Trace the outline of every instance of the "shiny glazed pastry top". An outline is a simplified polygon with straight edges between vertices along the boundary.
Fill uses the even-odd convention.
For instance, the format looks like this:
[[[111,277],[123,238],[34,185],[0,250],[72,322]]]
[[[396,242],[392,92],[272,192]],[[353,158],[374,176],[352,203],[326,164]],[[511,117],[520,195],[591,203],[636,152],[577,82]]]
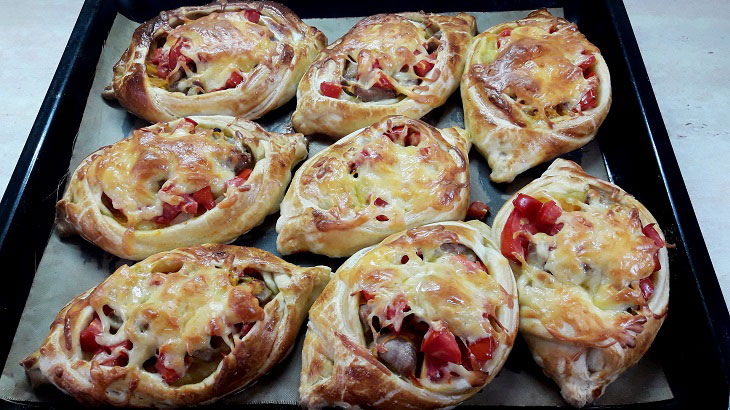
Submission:
[[[300,134],[269,133],[255,123],[226,116],[188,117],[167,123],[156,124],[133,131],[131,136],[109,146],[103,147],[83,160],[72,176],[64,196],[57,204],[57,225],[61,236],[77,233],[98,246],[122,258],[138,260],[160,251],[209,242],[229,242],[262,222],[267,215],[277,211],[291,175],[291,168],[306,156],[304,137]]]
[[[611,88],[609,71],[600,51],[579,32],[575,24],[553,16],[544,9],[530,13],[527,18],[494,26],[477,36],[471,44],[467,53],[467,64],[461,85],[465,124],[477,148],[486,158],[492,170],[491,179],[496,182],[510,182],[520,173],[540,163],[585,145],[593,138],[608,112],[611,101]]]
[[[114,68],[112,83],[105,91],[105,97],[115,98],[129,111],[151,122],[168,121],[189,115],[230,115],[248,119],[256,119],[291,99],[304,72],[327,42],[326,37],[315,28],[305,24],[290,10],[281,4],[267,1],[255,2],[240,2],[230,1],[192,7],[183,7],[162,13],[139,27],[135,32],[130,45]]]
[[[280,217],[277,223],[277,250],[283,254],[306,251],[337,257],[351,255],[364,247],[375,244],[389,235],[407,228],[438,221],[463,219],[467,210],[470,192],[468,161],[469,139],[464,130],[456,127],[439,130],[421,121],[395,115],[351,134],[312,157],[298,170],[282,203]]]
[[[452,16],[422,13],[376,14],[361,20],[344,36],[323,50],[302,79],[297,92],[297,107],[292,117],[292,124],[297,131],[307,134],[319,133],[338,138],[392,115],[403,115],[416,120],[443,103],[458,86],[464,67],[464,54],[476,28],[474,16],[462,13]]]
[[[518,312],[516,288],[509,264],[489,238],[489,228],[480,221],[444,222],[426,225],[390,236],[378,245],[356,253],[341,266],[312,308],[304,345],[300,392],[303,406],[311,408],[337,406],[357,408],[440,408],[457,405],[479,391],[496,376],[511,350],[517,332]]]
[[[667,248],[663,235],[651,213],[634,198],[618,187],[588,175],[575,163],[558,158],[542,176],[519,191],[495,216],[494,233],[504,255],[511,259],[516,275],[520,298],[520,328],[538,364],[557,382],[566,401],[576,406],[582,406],[600,397],[607,386],[627,368],[636,363],[648,349],[666,316],[669,292],[669,276]]]
[[[156,254],[132,266],[124,265],[103,282],[72,300],[58,314],[43,345],[22,363],[34,384],[49,382],[85,404],[142,407],[171,407],[188,406],[210,401],[234,392],[251,383],[267,372],[290,351],[309,308],[330,278],[330,269],[325,267],[300,268],[259,249],[224,245],[205,245]]]

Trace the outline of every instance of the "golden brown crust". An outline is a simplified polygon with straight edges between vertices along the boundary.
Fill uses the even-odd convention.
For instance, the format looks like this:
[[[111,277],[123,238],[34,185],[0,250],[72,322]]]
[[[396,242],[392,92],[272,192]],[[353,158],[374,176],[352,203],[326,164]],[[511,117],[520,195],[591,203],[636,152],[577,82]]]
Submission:
[[[581,248],[580,259],[588,276],[595,271],[601,275],[600,284],[591,279],[582,280],[566,270],[544,272],[537,264],[538,256],[528,257],[525,268],[512,261],[520,293],[520,328],[536,361],[559,386],[566,401],[578,408],[591,403],[603,394],[605,387],[641,358],[651,345],[667,314],[669,290],[669,275],[667,249],[644,245],[633,248],[624,243],[607,244],[599,235],[613,235],[611,240],[628,241],[627,230],[620,226],[610,230],[604,226],[584,231],[593,236],[583,240],[582,244],[595,243],[601,249]],[[638,225],[631,229],[641,234],[641,226],[652,224],[663,241],[663,235],[651,213],[639,202],[617,186],[588,175],[574,162],[557,158],[540,178],[527,185],[506,202],[495,218],[493,236],[501,246],[502,232],[515,207],[512,202],[519,193],[575,205],[579,207],[575,216],[562,216],[558,220],[567,224],[578,217],[587,225],[597,224],[600,218],[622,223],[626,221],[621,215],[624,209]],[[615,252],[643,248],[657,251],[661,269],[652,273],[654,262],[647,269],[640,258],[631,259]],[[635,286],[639,279],[648,275],[654,290],[647,302]],[[551,266],[570,266],[569,260],[557,260],[559,255],[571,254],[560,250],[561,240],[556,238],[557,244],[551,255]],[[598,254],[608,255],[614,262],[609,271],[596,263]],[[551,304],[552,297],[542,292],[557,292],[561,295],[559,304]],[[529,239],[536,249],[540,249],[539,240]],[[607,283],[615,284],[604,288]]]
[[[402,230],[432,222],[464,219],[469,202],[469,180],[468,157],[470,141],[464,130],[455,127],[439,130],[421,121],[401,116],[393,116],[364,129],[356,131],[311,158],[299,168],[282,203],[280,217],[277,223],[277,250],[283,254],[308,251],[333,257],[349,256],[364,247],[372,245],[389,235]]]
[[[443,103],[458,86],[464,67],[464,53],[476,30],[476,24],[473,16],[463,13],[453,16],[422,13],[381,14],[368,17],[360,21],[344,36],[336,41],[322,52],[303,77],[297,91],[297,107],[292,117],[292,124],[297,131],[307,134],[321,133],[336,139],[392,115],[403,115],[416,120]],[[343,91],[338,99],[325,96],[320,91],[321,83],[347,84],[368,90],[378,88],[373,86],[381,73],[396,89],[391,98],[366,103],[361,97],[355,97]],[[422,60],[434,64],[425,75],[418,75],[413,66]],[[358,71],[349,76],[346,71],[346,64]],[[429,55],[431,47],[437,50]]]
[[[291,176],[291,168],[306,156],[306,147],[303,135],[270,133],[252,122],[225,116],[189,117],[199,124],[190,133],[179,129],[187,119],[154,125],[134,131],[131,136],[113,145],[102,148],[83,160],[71,178],[64,196],[57,204],[56,222],[61,235],[76,233],[109,252],[126,259],[139,260],[157,252],[208,242],[228,243],[262,222],[266,216],[277,211]],[[181,212],[179,217],[190,216],[187,220],[177,218],[164,224],[154,223],[170,204],[191,199],[191,194],[209,186],[215,198],[214,208],[203,212],[201,204],[191,216]],[[249,168],[254,164],[249,177],[244,183],[234,184],[238,164]]]
[[[304,344],[300,391],[302,405],[309,408],[336,406],[350,408],[439,408],[457,405],[484,387],[497,373],[506,359],[516,336],[518,320],[516,285],[506,260],[488,238],[490,229],[481,222],[445,222],[427,225],[390,236],[378,245],[358,252],[343,264],[310,310],[310,319]],[[467,344],[486,336],[497,341],[491,360],[481,363],[480,370],[471,371],[453,363],[445,364],[452,373],[437,380],[429,375],[425,365],[409,376],[392,369],[378,355],[389,348],[377,344],[373,341],[393,326],[400,326],[400,334],[406,334],[419,325],[433,328],[441,326]],[[448,251],[461,248],[486,266],[479,267]],[[397,307],[392,318],[388,312],[399,300],[407,303],[401,325]],[[363,312],[380,318],[379,325],[371,324],[368,330],[362,322]],[[494,323],[499,323],[500,330],[495,332]]]
[[[86,405],[105,405],[147,407],[172,407],[192,405],[216,399],[239,390],[267,372],[289,353],[309,307],[328,281],[331,271],[325,267],[300,268],[259,249],[224,245],[206,245],[157,254],[130,267],[122,266],[104,282],[74,299],[61,310],[41,348],[21,362],[32,379],[50,382]],[[161,346],[154,343],[155,336],[165,335],[164,340],[182,333],[188,346],[204,343],[222,329],[229,329],[221,334],[233,345],[228,354],[224,351],[219,363],[204,379],[184,384],[168,384],[157,371],[143,364],[150,356],[154,358],[170,344]],[[243,286],[229,281],[243,277],[242,271],[249,269],[259,271],[268,285],[276,289],[276,295],[263,305],[263,313],[245,335],[222,319],[243,317],[229,310],[215,311],[210,303],[212,298],[225,307],[227,298]],[[93,318],[102,318],[105,329],[96,339],[126,337],[134,345],[125,352],[129,362],[122,367],[101,364],[105,354],[99,353],[92,357],[81,349],[80,335]],[[118,316],[124,321],[115,335],[109,334],[109,316]],[[120,286],[135,285],[136,299]],[[175,328],[175,320],[186,318],[185,327]],[[155,320],[170,320],[169,324],[158,328]],[[149,329],[139,331],[140,321],[147,321]],[[196,324],[208,324],[197,331],[189,331]],[[213,327],[213,323],[225,323],[221,328]],[[186,366],[188,373],[193,371],[193,364]],[[175,299],[164,296],[170,294],[175,291]]]
[[[542,9],[531,13],[527,18],[494,26],[474,38],[467,52],[465,73],[462,79],[461,90],[466,128],[472,136],[476,147],[486,158],[492,170],[490,177],[494,182],[511,182],[516,175],[540,163],[580,147],[592,140],[608,112],[611,101],[610,74],[600,51],[579,32],[573,24]],[[590,92],[595,98],[595,107],[591,101]],[[524,64],[529,60],[537,63]]]
[[[248,119],[255,119],[282,105],[294,96],[298,82],[306,69],[328,41],[322,32],[305,24],[290,10],[281,4],[268,1],[237,2],[237,0],[165,11],[143,24],[134,32],[131,44],[114,67],[113,84],[104,91],[105,98],[115,98],[129,111],[151,122],[168,121],[189,115],[230,115]],[[156,66],[150,62],[152,58],[151,48],[157,49],[157,39],[178,35],[190,42],[182,54],[196,64],[192,76],[221,74],[208,86],[200,78],[185,86],[196,90],[190,95],[153,84],[165,81],[156,76]],[[232,68],[236,66],[240,84],[231,88],[214,91],[231,85],[225,85]],[[260,13],[261,19],[255,24],[246,23],[246,13],[251,10]],[[186,24],[192,24],[191,33],[180,33]],[[214,47],[212,51],[204,48],[205,39]],[[197,94],[196,83],[201,86],[203,93]],[[217,19],[208,23],[205,19]]]

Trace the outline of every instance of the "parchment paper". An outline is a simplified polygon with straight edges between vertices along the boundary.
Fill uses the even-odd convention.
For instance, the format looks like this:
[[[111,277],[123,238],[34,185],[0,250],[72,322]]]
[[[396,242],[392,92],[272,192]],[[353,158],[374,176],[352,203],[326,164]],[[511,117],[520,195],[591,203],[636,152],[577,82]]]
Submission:
[[[99,283],[122,264],[131,263],[108,254],[77,237],[61,240],[54,230],[40,263],[0,381],[0,397],[7,400],[37,403],[74,403],[52,386],[32,389],[19,362],[41,345],[56,314],[72,298]],[[116,103],[108,103],[101,98],[101,91],[111,80],[112,68],[128,44],[137,24],[118,14],[112,27],[99,61],[70,163],[70,170],[74,170],[81,160],[100,147],[111,144],[128,135],[132,129],[147,125],[143,121],[129,114]],[[492,383],[465,403],[475,405],[530,405],[537,406],[564,405],[556,386],[535,364],[523,340],[519,338],[505,366]],[[605,405],[656,401],[672,398],[672,394],[661,366],[650,350],[642,360],[607,388],[606,393],[596,404]],[[298,404],[299,375],[301,368],[301,348],[305,327],[304,325],[292,354],[250,388],[222,400],[226,404],[263,403]],[[524,185],[541,174],[548,165],[537,167],[521,175],[510,185],[495,185],[488,180],[489,168],[482,156],[473,148],[470,154],[471,199],[485,202],[493,209],[488,224],[507,198]],[[445,104],[425,117],[426,121],[438,127],[465,126],[458,90]],[[274,225],[278,214],[268,217],[261,226],[240,237],[234,244],[258,247],[276,254]],[[581,164],[588,173],[606,179],[607,175],[598,144],[594,141],[583,148],[563,156]],[[334,19],[308,19],[304,21],[324,31],[330,43],[346,33],[360,18],[338,18]],[[258,121],[268,130],[283,132],[290,130],[290,116],[296,106],[294,100]],[[480,31],[499,23],[527,16],[527,11],[475,13]],[[301,265],[325,264],[336,269],[345,259],[332,259],[310,254],[302,254],[284,258]],[[309,146],[311,156],[328,145],[327,141],[312,139]],[[562,9],[553,9],[552,14],[563,16]]]

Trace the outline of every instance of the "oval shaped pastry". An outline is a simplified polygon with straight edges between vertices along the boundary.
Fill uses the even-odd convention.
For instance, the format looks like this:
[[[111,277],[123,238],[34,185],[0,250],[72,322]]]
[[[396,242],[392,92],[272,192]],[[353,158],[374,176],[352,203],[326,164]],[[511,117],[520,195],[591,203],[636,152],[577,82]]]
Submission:
[[[469,139],[464,130],[456,127],[439,130],[421,121],[395,116],[353,133],[315,155],[303,164],[297,172],[281,206],[281,215],[277,223],[277,250],[283,254],[308,251],[333,257],[349,256],[362,248],[375,244],[389,235],[411,227],[438,221],[463,219],[468,207],[470,194],[468,161]]]
[[[505,362],[517,334],[518,314],[516,285],[509,264],[489,238],[489,228],[480,221],[437,223],[416,228],[390,236],[378,245],[360,251],[344,263],[312,307],[304,344],[300,391],[303,406],[311,408],[338,406],[349,408],[442,408],[457,405],[477,392],[492,380]]]
[[[291,176],[291,168],[308,155],[303,135],[270,133],[255,123],[226,116],[206,117],[191,117],[134,130],[130,136],[112,145],[104,147],[84,159],[73,174],[63,197],[57,204],[56,224],[61,235],[79,234],[89,241],[109,252],[125,259],[139,260],[160,251],[209,242],[229,242],[261,223],[267,215],[276,212]]]
[[[486,158],[492,170],[490,177],[494,182],[510,182],[520,173],[540,163],[587,144],[593,138],[608,112],[611,101],[611,88],[609,71],[600,51],[579,32],[575,24],[553,16],[545,8],[528,14],[528,18],[495,26],[475,37],[467,53],[467,66],[461,85],[465,124],[477,148]]]
[[[297,91],[297,107],[292,116],[292,124],[297,131],[307,134],[319,133],[338,138],[392,115],[402,115],[417,119],[443,103],[458,86],[463,72],[465,51],[476,30],[474,16],[462,13],[455,16],[421,13],[380,14],[368,17],[360,21],[344,36],[325,49],[314,62],[302,79]]]
[[[184,7],[164,12],[143,24],[135,31],[130,45],[115,66],[112,83],[104,92],[106,98],[115,98],[129,111],[150,122],[168,121],[185,116],[222,114],[236,116],[246,119],[255,119],[282,105],[294,96],[299,80],[327,41],[323,33],[305,24],[290,10],[281,4],[268,1],[244,2],[229,1],[223,3],[215,2],[204,6]]]
[[[146,407],[188,406],[214,400],[238,390],[258,379],[289,353],[309,308],[328,281],[331,273],[328,267],[300,268],[259,249],[213,244],[158,253],[132,266],[124,265],[99,285],[81,294],[63,308],[51,326],[50,333],[41,348],[21,362],[33,382],[49,382],[86,405],[104,405]]]
[[[597,399],[608,385],[626,369],[636,363],[648,349],[666,316],[669,292],[669,270],[666,244],[654,218],[644,206],[617,186],[587,175],[578,165],[570,161],[559,159],[554,161],[542,177],[527,185],[508,201],[495,217],[494,236],[499,243],[503,254],[511,259],[519,290],[520,308],[520,327],[536,361],[559,386],[566,401],[575,406],[580,407]]]

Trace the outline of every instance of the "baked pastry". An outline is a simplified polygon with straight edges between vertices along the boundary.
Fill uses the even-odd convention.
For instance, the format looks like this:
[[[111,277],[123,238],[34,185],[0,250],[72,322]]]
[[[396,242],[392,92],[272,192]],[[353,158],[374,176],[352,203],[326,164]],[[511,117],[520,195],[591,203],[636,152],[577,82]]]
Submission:
[[[211,244],[159,253],[131,266],[124,265],[99,285],[78,296],[63,308],[51,326],[50,332],[40,349],[21,362],[33,384],[49,382],[86,405],[105,405],[143,407],[187,406],[212,401],[249,385],[268,371],[289,353],[309,308],[329,280],[331,272],[327,267],[300,268],[259,249],[226,245]]]
[[[579,32],[575,24],[553,16],[545,8],[528,14],[528,18],[495,26],[475,37],[467,52],[467,66],[461,85],[465,124],[477,148],[486,158],[492,170],[490,177],[494,182],[510,182],[521,172],[561,154],[579,148],[592,140],[608,112],[611,101],[611,88],[609,71],[600,51]]]
[[[290,10],[281,4],[267,1],[228,1],[193,7],[183,7],[162,13],[137,28],[129,46],[115,66],[112,83],[105,91],[104,97],[117,99],[127,110],[150,122],[168,121],[186,116],[224,114],[249,119],[255,119],[284,104],[294,96],[299,80],[327,41],[323,33],[305,24]]]
[[[307,151],[303,135],[270,133],[255,123],[226,116],[200,116],[152,125],[133,131],[131,136],[109,146],[104,147],[84,159],[73,174],[63,197],[57,204],[56,222],[59,233],[63,236],[76,233],[105,250],[122,258],[139,260],[160,251],[209,242],[229,242],[261,223],[266,216],[277,211],[291,176],[292,167],[306,157]]]
[[[363,248],[377,243],[389,235],[413,227],[432,222],[463,219],[468,207],[470,194],[468,160],[469,138],[465,131],[456,127],[440,130],[420,121],[401,116],[394,116],[351,134],[312,157],[299,168],[281,205],[281,214],[277,224],[277,250],[283,255],[305,251],[336,257],[349,256]]]
[[[309,408],[336,406],[348,408],[444,408],[457,405],[479,391],[494,378],[506,360],[517,334],[518,314],[516,285],[508,262],[489,238],[489,228],[480,221],[437,223],[416,228],[390,236],[378,245],[358,252],[344,263],[312,307],[303,349],[300,391],[302,405]]]
[[[297,107],[292,116],[292,124],[297,131],[306,134],[321,133],[336,139],[392,115],[403,115],[417,120],[433,109],[443,104],[458,86],[464,67],[464,53],[476,30],[474,16],[462,13],[454,16],[420,13],[380,14],[368,17],[360,21],[344,36],[325,49],[306,72],[297,90]]]
[[[601,396],[606,386],[639,360],[648,349],[666,316],[669,292],[669,275],[667,249],[663,236],[654,218],[644,206],[617,186],[587,175],[578,164],[557,158],[540,178],[527,185],[505,204],[495,218],[493,234],[504,255],[511,259],[519,290],[521,331],[536,361],[559,386],[566,401],[577,407],[590,403]]]

